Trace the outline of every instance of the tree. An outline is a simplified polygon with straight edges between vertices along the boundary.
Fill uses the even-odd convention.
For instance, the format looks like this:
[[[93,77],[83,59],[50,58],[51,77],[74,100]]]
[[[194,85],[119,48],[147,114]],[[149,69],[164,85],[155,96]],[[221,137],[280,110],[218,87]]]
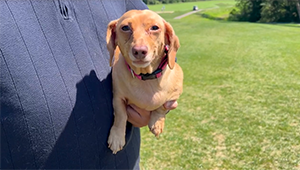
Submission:
[[[258,21],[261,17],[260,13],[261,13],[262,4],[262,0],[236,0],[237,2],[236,7],[239,9],[231,11],[230,15],[231,15],[229,19],[234,20],[243,21],[247,21],[254,22]]]
[[[204,0],[144,0],[142,1],[146,4],[158,4],[163,3],[161,4],[175,3],[184,2],[199,1],[206,1]]]
[[[297,2],[296,1],[296,6],[298,14],[299,22],[300,20],[300,0]]]
[[[238,10],[232,10],[230,14],[230,18],[228,19],[241,21],[260,22],[300,22],[300,0],[236,0],[238,1],[236,5],[236,6]]]

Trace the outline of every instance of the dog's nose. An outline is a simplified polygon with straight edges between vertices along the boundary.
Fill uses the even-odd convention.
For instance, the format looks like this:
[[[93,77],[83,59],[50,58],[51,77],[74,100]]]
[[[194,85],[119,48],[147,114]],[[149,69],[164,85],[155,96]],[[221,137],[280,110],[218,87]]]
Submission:
[[[148,51],[148,47],[146,46],[134,46],[132,49],[132,53],[135,58],[140,59],[144,59],[146,56]]]

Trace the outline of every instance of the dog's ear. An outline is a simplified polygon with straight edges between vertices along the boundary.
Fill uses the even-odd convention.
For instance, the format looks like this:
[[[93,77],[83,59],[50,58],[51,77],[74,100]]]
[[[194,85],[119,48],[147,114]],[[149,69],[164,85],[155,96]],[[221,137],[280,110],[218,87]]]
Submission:
[[[164,21],[165,26],[166,30],[165,35],[165,44],[168,45],[169,45],[168,60],[168,64],[171,69],[173,69],[175,64],[177,50],[179,49],[180,45],[178,37],[176,36],[174,31],[172,27],[168,22]]]
[[[110,66],[113,66],[113,62],[114,52],[116,48],[117,44],[116,39],[116,25],[118,21],[119,20],[115,20],[111,21],[108,25],[107,30],[106,40],[107,44],[107,48],[109,52],[110,56]]]

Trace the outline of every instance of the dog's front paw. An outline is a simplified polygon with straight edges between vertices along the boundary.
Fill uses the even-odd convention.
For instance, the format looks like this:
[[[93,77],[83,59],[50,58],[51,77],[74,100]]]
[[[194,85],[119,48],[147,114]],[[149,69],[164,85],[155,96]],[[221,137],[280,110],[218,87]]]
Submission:
[[[158,138],[161,133],[163,132],[165,119],[164,117],[162,118],[157,119],[159,120],[150,120],[149,124],[148,125],[149,128],[152,133]]]
[[[125,133],[121,132],[123,131],[117,128],[113,127],[112,126],[108,140],[108,144],[110,149],[112,150],[113,154],[115,154],[119,151],[122,150],[122,149],[125,144]]]

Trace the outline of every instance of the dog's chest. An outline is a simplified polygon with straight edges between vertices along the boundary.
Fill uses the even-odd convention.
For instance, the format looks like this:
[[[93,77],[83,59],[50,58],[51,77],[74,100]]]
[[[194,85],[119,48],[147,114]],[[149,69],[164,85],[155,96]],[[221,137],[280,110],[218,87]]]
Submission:
[[[167,91],[167,89],[158,86],[160,85],[154,81],[150,82],[151,80],[150,81],[141,83],[131,83],[129,88],[127,89],[128,91],[127,95],[126,93],[125,93],[128,104],[134,104],[139,107],[144,109],[147,110],[151,111],[156,109],[163,105],[166,101]]]

